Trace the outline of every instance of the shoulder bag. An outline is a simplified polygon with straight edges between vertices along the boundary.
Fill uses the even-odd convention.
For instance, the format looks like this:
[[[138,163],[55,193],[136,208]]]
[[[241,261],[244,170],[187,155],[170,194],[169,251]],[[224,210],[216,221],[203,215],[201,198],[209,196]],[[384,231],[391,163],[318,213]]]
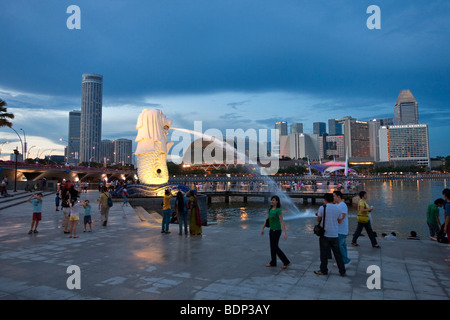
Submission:
[[[324,205],[324,212],[322,221],[319,222],[314,228],[314,234],[315,234],[320,237],[323,237],[325,232],[324,226],[325,224],[326,209],[326,205]],[[321,223],[323,221],[322,225],[321,227]]]

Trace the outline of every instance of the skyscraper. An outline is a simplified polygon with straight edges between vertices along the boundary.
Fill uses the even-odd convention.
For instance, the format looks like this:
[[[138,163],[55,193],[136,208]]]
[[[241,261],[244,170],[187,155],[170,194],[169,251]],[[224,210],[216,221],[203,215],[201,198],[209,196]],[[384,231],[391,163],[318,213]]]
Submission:
[[[68,135],[67,158],[67,162],[75,165],[79,163],[80,143],[80,129],[81,115],[81,111],[76,110],[69,112],[69,126]]]
[[[118,139],[114,140],[114,161],[117,165],[119,163],[124,164],[131,164],[132,162],[132,140],[126,139]]]
[[[339,121],[338,119],[329,119],[328,121],[329,135],[342,135],[342,125]]]
[[[100,162],[101,144],[102,107],[102,88],[103,76],[96,74],[82,74],[82,90],[81,113],[80,151],[80,162]]]
[[[396,103],[394,107],[394,121],[395,125],[415,124],[419,124],[418,117],[418,104],[410,90],[402,90],[399,94]]]
[[[303,123],[295,123],[290,126],[291,130],[290,133],[303,133]]]
[[[313,133],[318,135],[321,136],[326,133],[326,123],[322,122],[314,122],[313,125]]]
[[[370,156],[370,150],[369,127],[368,122],[363,121],[359,121],[351,117],[347,116],[340,121],[343,123],[344,133],[344,142],[345,152],[348,151],[349,161],[359,162],[364,161],[362,162],[374,160]]]
[[[275,127],[275,128],[280,136],[287,136],[288,134],[287,123],[286,121],[282,121],[280,122],[276,122]]]

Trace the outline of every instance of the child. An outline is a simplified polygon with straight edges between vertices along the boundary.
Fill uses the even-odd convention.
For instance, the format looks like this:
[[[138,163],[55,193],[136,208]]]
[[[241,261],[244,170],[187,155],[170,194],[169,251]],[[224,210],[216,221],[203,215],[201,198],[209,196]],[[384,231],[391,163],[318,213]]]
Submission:
[[[59,193],[58,191],[56,194],[55,200],[56,210],[57,211],[59,211],[60,198]]]
[[[69,238],[79,238],[76,234],[76,229],[79,219],[79,208],[80,204],[78,200],[77,202],[77,198],[73,198],[72,201],[70,211],[70,224],[71,222],[70,229],[70,234]]]
[[[89,202],[89,200],[86,200],[83,205],[84,209],[84,231],[82,232],[86,232],[86,226],[88,223],[90,228],[89,232],[93,231],[92,230],[92,226],[91,211],[91,206]]]
[[[38,192],[38,193],[32,195],[26,200],[31,203],[33,208],[33,213],[31,226],[30,230],[27,234],[38,233],[37,228],[40,220],[41,220],[42,200],[42,193]],[[34,227],[34,232],[33,230]]]
[[[126,184],[123,188],[122,193],[123,198],[123,202],[122,206],[128,206],[128,199],[127,197],[129,196],[126,188]]]

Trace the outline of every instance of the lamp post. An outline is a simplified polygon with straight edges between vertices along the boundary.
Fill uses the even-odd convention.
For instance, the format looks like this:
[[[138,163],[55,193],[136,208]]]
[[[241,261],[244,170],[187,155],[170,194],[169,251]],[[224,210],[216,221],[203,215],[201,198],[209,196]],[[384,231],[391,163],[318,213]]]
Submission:
[[[18,156],[19,152],[17,148],[15,150],[14,148],[15,160],[15,171],[14,178],[15,176],[14,187],[14,192],[17,192],[17,170],[18,160]]]
[[[27,159],[29,157],[31,150],[33,147],[37,147],[35,146],[31,146],[27,153]]]
[[[18,133],[14,128],[10,127],[17,135],[19,137],[22,147],[22,155],[25,153],[23,153],[24,151],[24,147],[22,139]]]
[[[62,141],[67,142],[68,151],[67,156],[67,161],[69,164],[70,160],[69,162],[70,155],[74,155],[72,157],[73,160],[78,160],[78,153],[75,151],[73,146],[72,145],[71,141],[66,140],[62,138],[60,138],[59,141]],[[72,162],[76,164],[79,162]],[[71,150],[73,151],[70,151]]]

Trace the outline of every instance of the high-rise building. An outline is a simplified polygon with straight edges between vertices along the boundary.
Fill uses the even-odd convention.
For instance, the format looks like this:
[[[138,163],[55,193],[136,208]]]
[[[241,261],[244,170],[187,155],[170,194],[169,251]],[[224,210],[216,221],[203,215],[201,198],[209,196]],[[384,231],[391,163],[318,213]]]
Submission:
[[[402,125],[382,126],[379,131],[380,161],[402,161],[403,165],[408,165],[409,162],[419,166],[430,166],[429,143],[428,125],[424,124],[411,124],[407,125]]]
[[[70,164],[77,165],[80,161],[79,162],[80,156],[79,158],[80,150],[80,131],[81,115],[81,111],[77,110],[69,112],[69,117],[68,140],[68,145],[66,148],[66,152],[67,162]]]
[[[342,125],[338,119],[329,119],[328,121],[329,135],[342,135]]]
[[[296,123],[292,124],[290,128],[291,128],[291,133],[290,131],[291,135],[293,133],[303,133],[303,123]]]
[[[345,151],[348,152],[349,161],[354,162],[362,162],[373,161],[373,159],[370,155],[370,148],[369,127],[368,122],[364,121],[359,121],[351,117],[347,116],[341,120],[344,126]]]
[[[81,111],[80,154],[80,162],[101,162],[101,140],[102,118],[102,90],[103,76],[96,74],[82,74],[82,92]]]
[[[418,104],[410,90],[403,90],[400,92],[394,107],[394,119],[395,125],[415,124],[419,124],[418,109]]]
[[[114,145],[114,162],[117,164],[132,164],[132,140],[126,139],[117,139],[113,141]]]
[[[319,143],[318,145],[319,137],[317,134],[292,133],[288,136],[280,136],[280,155],[288,157],[292,159],[297,159],[308,158],[311,160],[318,160],[320,156],[319,155]]]
[[[344,136],[342,135],[336,135],[330,136],[326,135],[325,138],[326,145],[325,148],[325,154],[324,158],[333,157],[334,160],[345,160],[344,138]]]
[[[275,128],[280,136],[286,136],[288,135],[287,122],[285,121],[279,121],[281,122],[276,122],[275,127]]]
[[[313,125],[313,133],[318,135],[321,136],[326,133],[326,123],[322,122],[314,122]]]
[[[114,157],[114,145],[113,141],[106,139],[105,140],[101,140],[101,162],[106,164],[110,164],[115,162]]]

